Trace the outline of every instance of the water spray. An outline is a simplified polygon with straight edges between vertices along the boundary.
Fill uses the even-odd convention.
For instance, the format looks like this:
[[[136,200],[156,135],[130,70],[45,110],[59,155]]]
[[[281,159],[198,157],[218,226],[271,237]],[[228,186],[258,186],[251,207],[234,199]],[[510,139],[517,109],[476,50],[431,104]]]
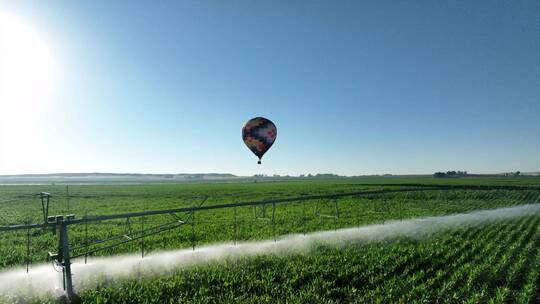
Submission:
[[[531,215],[540,214],[540,204],[532,204],[472,212],[469,213],[386,222],[385,224],[376,224],[359,227],[302,234],[292,234],[273,240],[254,242],[239,242],[235,244],[217,244],[191,249],[157,252],[148,255],[143,258],[139,255],[130,255],[96,258],[89,258],[88,263],[84,264],[84,259],[73,260],[71,266],[73,274],[73,285],[79,291],[96,287],[100,279],[117,279],[126,278],[135,274],[143,275],[169,272],[173,269],[184,268],[194,265],[218,261],[225,259],[234,259],[265,254],[283,255],[287,254],[308,252],[319,245],[333,245],[346,244],[351,242],[360,243],[376,242],[399,237],[420,238],[427,237],[438,231],[464,226],[479,226],[507,219],[515,219]],[[17,268],[0,273],[0,295],[12,298],[51,295],[57,296],[65,295],[64,291],[58,287],[62,285],[62,275],[47,264],[43,264],[32,268],[27,275],[25,268]]]

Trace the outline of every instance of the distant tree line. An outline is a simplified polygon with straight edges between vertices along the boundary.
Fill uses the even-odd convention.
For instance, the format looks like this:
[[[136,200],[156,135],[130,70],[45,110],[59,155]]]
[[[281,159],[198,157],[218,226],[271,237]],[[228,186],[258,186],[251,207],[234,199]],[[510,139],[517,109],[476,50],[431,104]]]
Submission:
[[[467,176],[467,171],[448,171],[446,172],[435,172],[433,176],[437,178],[443,178],[456,177],[460,177]]]
[[[330,173],[326,173],[322,174],[318,173],[320,174],[314,174],[316,175],[311,174],[307,174],[307,175],[302,174],[298,177],[303,178],[335,178],[339,177],[339,175]]]
[[[297,177],[300,178],[336,178],[340,177],[339,175],[330,173],[326,173],[320,174],[321,173],[313,175],[314,174],[301,174]],[[252,177],[259,178],[271,178],[269,177],[276,178],[289,178],[292,176],[286,175],[281,175],[275,174],[271,176],[264,174],[256,174]]]

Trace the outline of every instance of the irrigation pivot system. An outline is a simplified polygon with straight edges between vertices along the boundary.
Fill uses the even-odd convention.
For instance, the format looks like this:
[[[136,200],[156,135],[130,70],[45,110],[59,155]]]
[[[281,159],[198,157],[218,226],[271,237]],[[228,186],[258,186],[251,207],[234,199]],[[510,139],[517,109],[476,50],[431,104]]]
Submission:
[[[376,190],[318,195],[312,195],[256,201],[240,202],[225,204],[204,205],[208,197],[202,197],[196,205],[189,207],[95,216],[86,215],[79,217],[73,214],[49,216],[49,205],[52,195],[45,192],[39,193],[43,216],[43,222],[0,226],[0,232],[23,230],[27,231],[28,252],[30,252],[30,229],[36,229],[49,230],[57,236],[57,252],[49,252],[49,256],[55,267],[61,269],[63,280],[63,289],[68,301],[74,302],[76,298],[72,279],[71,260],[84,257],[86,263],[88,256],[100,251],[107,250],[131,242],[139,240],[141,244],[141,256],[144,257],[144,238],[190,224],[192,230],[196,212],[206,210],[234,208],[233,213],[236,222],[236,207],[242,207],[253,206],[255,217],[262,217],[266,218],[267,208],[271,208],[270,219],[275,240],[275,213],[277,204],[295,203],[322,200],[330,200],[335,210],[334,214],[320,216],[330,216],[334,218],[340,218],[340,213],[338,199],[359,197],[380,194],[434,190],[491,190],[495,189],[510,190],[540,190],[539,188],[512,186],[455,186],[427,185],[400,185],[402,188],[395,188]],[[124,232],[117,235],[109,236],[103,239],[88,241],[88,224],[111,220],[123,220]],[[72,226],[82,227],[86,236],[84,243],[77,245],[70,243],[69,231]],[[163,215],[169,218],[168,222],[145,226],[145,216]],[[140,220],[140,229],[132,229],[132,222]],[[28,270],[29,260],[27,260],[27,272]]]

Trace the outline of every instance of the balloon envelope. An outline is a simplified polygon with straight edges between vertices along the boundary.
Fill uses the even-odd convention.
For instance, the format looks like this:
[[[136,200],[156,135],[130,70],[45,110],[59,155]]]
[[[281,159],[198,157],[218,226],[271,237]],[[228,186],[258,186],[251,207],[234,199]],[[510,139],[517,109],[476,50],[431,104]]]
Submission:
[[[242,137],[246,145],[259,159],[259,164],[262,157],[268,150],[271,147],[275,140],[277,135],[277,129],[273,122],[263,117],[257,117],[247,121],[242,129]]]

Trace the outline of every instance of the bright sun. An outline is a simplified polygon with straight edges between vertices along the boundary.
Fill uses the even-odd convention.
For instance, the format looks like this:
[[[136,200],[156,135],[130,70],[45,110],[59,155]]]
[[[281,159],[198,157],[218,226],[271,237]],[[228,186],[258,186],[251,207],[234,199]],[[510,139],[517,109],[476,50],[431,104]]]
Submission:
[[[54,62],[48,47],[43,38],[33,28],[16,18],[0,13],[0,172],[14,172],[27,169],[20,166],[31,165],[31,160],[36,158],[34,151],[45,143],[47,139],[42,130],[47,126],[43,122],[47,120],[46,114],[53,91],[55,80]]]
[[[55,80],[54,62],[46,43],[34,29],[19,20],[11,16],[0,14],[0,102],[3,119],[19,118],[23,115],[31,115],[39,114],[52,90]]]

